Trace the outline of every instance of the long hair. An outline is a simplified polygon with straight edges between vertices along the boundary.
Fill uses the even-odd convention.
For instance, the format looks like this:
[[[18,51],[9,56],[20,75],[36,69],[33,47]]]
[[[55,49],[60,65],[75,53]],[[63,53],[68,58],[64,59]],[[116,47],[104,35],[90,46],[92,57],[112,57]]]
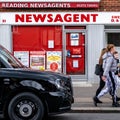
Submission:
[[[110,52],[113,47],[115,47],[114,44],[108,44],[106,48],[106,52]]]
[[[107,52],[107,48],[103,48],[101,51],[101,53],[99,59],[99,64],[102,65],[103,63],[103,61],[102,56]]]

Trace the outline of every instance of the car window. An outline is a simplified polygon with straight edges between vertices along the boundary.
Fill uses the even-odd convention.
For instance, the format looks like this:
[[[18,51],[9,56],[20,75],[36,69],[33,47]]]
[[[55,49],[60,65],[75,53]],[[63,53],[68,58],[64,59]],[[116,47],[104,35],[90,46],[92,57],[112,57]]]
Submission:
[[[0,60],[0,68],[5,68],[5,66]]]
[[[10,67],[15,68],[19,68],[24,66],[13,56],[12,57],[12,53],[11,55],[8,51],[1,49],[0,52],[0,59],[4,60]]]

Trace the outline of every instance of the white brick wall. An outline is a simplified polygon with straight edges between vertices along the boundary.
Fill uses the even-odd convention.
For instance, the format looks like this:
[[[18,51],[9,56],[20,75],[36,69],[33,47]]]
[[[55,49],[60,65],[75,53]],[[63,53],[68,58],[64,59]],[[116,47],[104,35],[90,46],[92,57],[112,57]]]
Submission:
[[[88,54],[87,52],[88,56],[88,61],[87,59],[88,63],[88,81],[92,82],[96,82],[96,81],[98,80],[95,80],[100,78],[98,77],[94,74],[95,66],[95,65],[98,61],[101,50],[104,46],[104,41],[103,43],[104,39],[104,25],[89,25],[87,26],[88,34],[88,41],[87,39],[88,43]]]
[[[12,40],[11,37],[12,39],[11,30],[11,26],[9,25],[0,25],[0,44],[7,48],[9,51],[12,51]]]

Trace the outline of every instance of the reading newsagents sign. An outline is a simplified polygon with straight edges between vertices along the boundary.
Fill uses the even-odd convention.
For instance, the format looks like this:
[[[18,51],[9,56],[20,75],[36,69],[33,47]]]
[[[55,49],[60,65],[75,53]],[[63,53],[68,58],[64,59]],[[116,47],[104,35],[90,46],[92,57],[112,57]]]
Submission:
[[[0,3],[0,8],[99,8],[99,4],[100,0],[1,0]]]
[[[99,2],[101,0],[0,0],[2,2],[41,2],[39,1],[48,2]]]
[[[86,24],[120,24],[120,12],[53,12],[55,13],[51,12],[33,12],[16,12],[12,13],[14,12],[4,13],[5,12],[1,13],[0,14],[0,24],[4,24],[19,25],[60,25],[64,24],[69,25],[73,24],[77,25]]]

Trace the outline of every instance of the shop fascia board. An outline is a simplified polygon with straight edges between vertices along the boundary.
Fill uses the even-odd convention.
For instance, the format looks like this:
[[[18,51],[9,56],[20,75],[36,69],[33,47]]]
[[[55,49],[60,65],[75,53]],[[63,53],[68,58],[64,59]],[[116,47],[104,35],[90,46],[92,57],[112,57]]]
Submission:
[[[0,2],[100,2],[102,0],[0,0]]]

